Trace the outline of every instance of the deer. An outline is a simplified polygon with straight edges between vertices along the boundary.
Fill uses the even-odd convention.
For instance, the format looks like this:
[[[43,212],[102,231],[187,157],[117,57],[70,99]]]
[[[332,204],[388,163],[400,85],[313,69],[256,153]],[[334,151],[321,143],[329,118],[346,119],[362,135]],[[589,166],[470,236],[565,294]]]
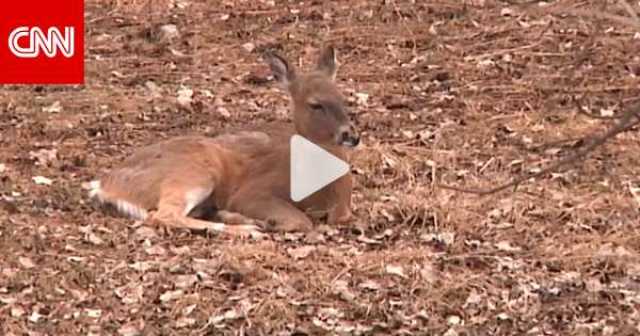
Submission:
[[[339,158],[348,162],[353,148],[361,142],[345,100],[335,83],[337,68],[336,52],[332,46],[327,46],[320,53],[314,67],[306,72],[300,72],[281,55],[272,51],[264,52],[263,58],[269,66],[275,81],[288,93],[293,127],[285,130],[242,130],[212,136],[179,136],[140,148],[100,179],[90,182],[89,198],[116,209],[119,214],[146,222],[152,222],[168,228],[176,228],[244,236],[263,235],[265,231],[288,232],[294,231],[307,232],[314,228],[312,217],[326,216],[328,224],[344,223],[352,219],[351,200],[353,177],[350,172],[303,200],[295,202],[290,199],[290,136],[297,133]]]

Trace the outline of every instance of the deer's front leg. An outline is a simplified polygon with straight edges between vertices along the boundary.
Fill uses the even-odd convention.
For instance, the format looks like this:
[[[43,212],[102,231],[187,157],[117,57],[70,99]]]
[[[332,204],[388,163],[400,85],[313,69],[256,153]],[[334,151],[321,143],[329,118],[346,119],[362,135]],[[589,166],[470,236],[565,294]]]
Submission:
[[[334,185],[334,194],[336,198],[335,204],[329,211],[327,219],[328,224],[332,225],[349,221],[352,217],[351,206],[351,196],[353,188],[353,176],[349,173],[336,181]]]
[[[306,232],[312,230],[313,224],[307,215],[288,202],[273,195],[258,195],[247,192],[235,195],[234,196],[228,206],[227,210],[239,213],[243,215],[260,221],[264,221],[273,225],[272,230],[285,232],[296,231]]]

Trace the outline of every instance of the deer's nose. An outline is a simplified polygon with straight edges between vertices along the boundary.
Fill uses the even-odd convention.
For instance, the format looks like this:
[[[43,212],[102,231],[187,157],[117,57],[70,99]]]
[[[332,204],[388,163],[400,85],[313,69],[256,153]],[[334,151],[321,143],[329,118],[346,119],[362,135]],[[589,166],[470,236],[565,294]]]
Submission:
[[[350,126],[345,129],[342,130],[339,134],[338,139],[338,143],[343,146],[350,147],[355,147],[359,144],[360,140],[360,138],[353,128],[353,127]]]

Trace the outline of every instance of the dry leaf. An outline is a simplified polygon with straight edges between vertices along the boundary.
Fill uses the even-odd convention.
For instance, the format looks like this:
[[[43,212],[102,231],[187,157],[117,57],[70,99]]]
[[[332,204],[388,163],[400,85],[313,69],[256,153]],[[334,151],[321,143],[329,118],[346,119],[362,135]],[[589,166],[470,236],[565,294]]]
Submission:
[[[36,267],[36,265],[31,258],[25,257],[19,257],[18,260],[21,266],[25,268],[26,269],[30,269]]]
[[[630,183],[628,184],[629,190],[629,191],[634,198],[639,208],[640,206],[640,187],[636,187]]]
[[[161,256],[166,254],[166,249],[161,246],[158,244],[154,245],[145,249],[145,252],[149,255]]]
[[[176,322],[176,327],[178,328],[182,328],[194,325],[196,322],[197,321],[193,318],[181,317]]]
[[[422,279],[426,281],[427,283],[432,284],[436,283],[439,277],[437,275],[438,273],[431,263],[426,263],[422,265],[421,266],[419,272],[420,275]]]
[[[53,104],[47,107],[43,107],[42,110],[43,112],[48,113],[58,113],[62,111],[63,109],[61,104],[60,101],[55,101]]]
[[[367,290],[374,291],[378,291],[381,287],[381,285],[380,284],[376,282],[371,280],[367,280],[359,284],[358,287]]]
[[[385,268],[386,273],[398,276],[402,278],[406,278],[407,277],[404,273],[402,266],[388,265]]]
[[[512,9],[508,8],[503,8],[500,13],[503,16],[514,16],[514,11]]]
[[[44,316],[39,313],[39,312],[34,310],[30,316],[29,316],[28,320],[33,323],[36,323],[40,321],[40,319],[44,317]]]
[[[145,84],[145,86],[150,93],[152,97],[157,98],[162,97],[162,93],[160,88],[155,82],[151,81],[146,81]]]
[[[163,302],[167,302],[175,300],[183,296],[184,296],[184,292],[181,290],[177,290],[173,291],[168,291],[164,293],[160,296],[160,301]]]
[[[186,246],[176,247],[172,246],[169,248],[171,252],[177,255],[183,255],[190,254],[191,250],[190,247],[185,245]]]
[[[174,39],[179,37],[179,32],[177,26],[173,24],[164,24],[166,25],[162,25],[159,29],[160,37],[161,40],[170,41]]]
[[[127,77],[120,72],[118,71],[112,71],[111,74],[115,77],[119,79],[123,79]]]
[[[357,241],[363,243],[373,245],[378,245],[383,243],[379,241],[374,239],[368,238],[363,234],[362,234],[357,237]]]
[[[440,243],[444,245],[449,246],[453,244],[455,239],[455,233],[451,232],[443,232],[439,233],[430,233],[422,234],[420,237],[421,240],[428,242],[433,242]]]
[[[459,316],[455,315],[451,315],[447,317],[447,323],[452,326],[459,325],[461,324],[462,320]]]
[[[134,321],[124,325],[118,329],[118,334],[124,336],[137,336],[142,335],[141,329],[143,328],[144,323],[136,321]]]
[[[496,316],[498,320],[505,321],[505,320],[509,320],[510,318],[510,316],[506,313],[501,313]]]
[[[37,151],[30,151],[29,153],[30,159],[35,161],[36,165],[40,165],[45,166],[54,161],[57,159],[57,150],[55,149],[51,149],[49,150],[45,149],[41,149]]]
[[[218,114],[225,118],[230,118],[231,116],[231,114],[228,109],[223,106],[218,106],[217,109],[216,108]]]
[[[0,296],[0,303],[7,305],[13,304],[17,302],[17,299],[14,297],[10,297]]]
[[[53,181],[51,179],[41,176],[36,176],[32,177],[32,181],[33,180],[35,184],[40,185],[52,185]]]
[[[356,102],[359,106],[360,105],[364,106],[368,104],[369,96],[369,95],[370,94],[357,92],[353,94],[356,98]]]
[[[98,309],[86,309],[86,315],[91,318],[100,318],[102,314],[102,310]]]
[[[223,313],[215,316],[210,317],[208,321],[209,323],[214,325],[218,325],[227,320],[234,320],[242,317],[242,316],[238,311],[234,309],[230,309]]]
[[[479,305],[482,301],[483,300],[483,296],[479,294],[478,294],[476,290],[472,290],[466,300],[462,307],[466,309],[467,307],[471,306],[475,306]]]
[[[303,259],[307,257],[313,252],[317,249],[315,246],[308,245],[296,248],[291,248],[287,249],[287,253],[293,258],[296,260]]]
[[[180,288],[182,289],[187,288],[192,286],[196,283],[198,282],[198,277],[194,274],[190,274],[192,275],[180,275],[176,276],[176,280],[174,282],[176,288]]]
[[[453,328],[451,328],[447,330],[443,335],[444,336],[459,336],[459,333]]]
[[[105,242],[103,240],[92,232],[88,234],[86,238],[87,241],[94,245],[101,245]]]
[[[15,306],[11,308],[11,316],[17,318],[21,317],[25,314],[25,310],[21,307],[19,306]]]
[[[157,267],[157,262],[149,261],[143,261],[139,262],[136,262],[132,264],[129,264],[129,267],[133,269],[141,272],[145,272],[153,268]]]
[[[521,251],[521,248],[516,246],[511,245],[511,243],[507,241],[501,241],[497,243],[496,242],[495,247],[502,251],[509,252],[516,252]]]
[[[137,303],[142,301],[144,293],[144,287],[140,284],[135,285],[129,284],[124,286],[116,288],[114,291],[115,295],[125,304],[132,304]]]
[[[242,48],[245,50],[250,53],[255,50],[256,47],[254,43],[249,42],[244,44],[243,43]]]
[[[195,309],[198,306],[195,304],[193,304],[186,307],[182,310],[182,314],[185,316],[187,316],[191,314]]]
[[[346,281],[342,280],[338,280],[334,282],[333,290],[334,294],[338,295],[340,298],[348,302],[352,302],[355,300],[356,296],[349,288],[348,284]]]
[[[190,107],[192,103],[193,99],[193,94],[194,94],[193,90],[190,89],[186,87],[182,86],[178,91],[177,101],[179,105],[183,106],[184,107]]]
[[[615,108],[603,108],[601,109],[600,110],[600,115],[603,117],[613,117],[615,114]]]

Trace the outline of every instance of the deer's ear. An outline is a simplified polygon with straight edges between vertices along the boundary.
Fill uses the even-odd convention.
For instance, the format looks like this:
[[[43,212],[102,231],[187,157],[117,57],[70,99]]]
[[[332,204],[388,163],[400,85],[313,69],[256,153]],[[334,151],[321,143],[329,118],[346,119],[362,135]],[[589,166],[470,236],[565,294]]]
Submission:
[[[326,46],[322,51],[318,59],[317,66],[317,70],[324,72],[328,76],[333,79],[335,79],[337,70],[337,59],[336,52],[333,46]]]
[[[294,80],[296,75],[295,70],[292,66],[290,66],[286,59],[279,55],[273,52],[268,52],[264,54],[264,58],[267,63],[270,67],[275,79],[282,85],[286,88]]]

